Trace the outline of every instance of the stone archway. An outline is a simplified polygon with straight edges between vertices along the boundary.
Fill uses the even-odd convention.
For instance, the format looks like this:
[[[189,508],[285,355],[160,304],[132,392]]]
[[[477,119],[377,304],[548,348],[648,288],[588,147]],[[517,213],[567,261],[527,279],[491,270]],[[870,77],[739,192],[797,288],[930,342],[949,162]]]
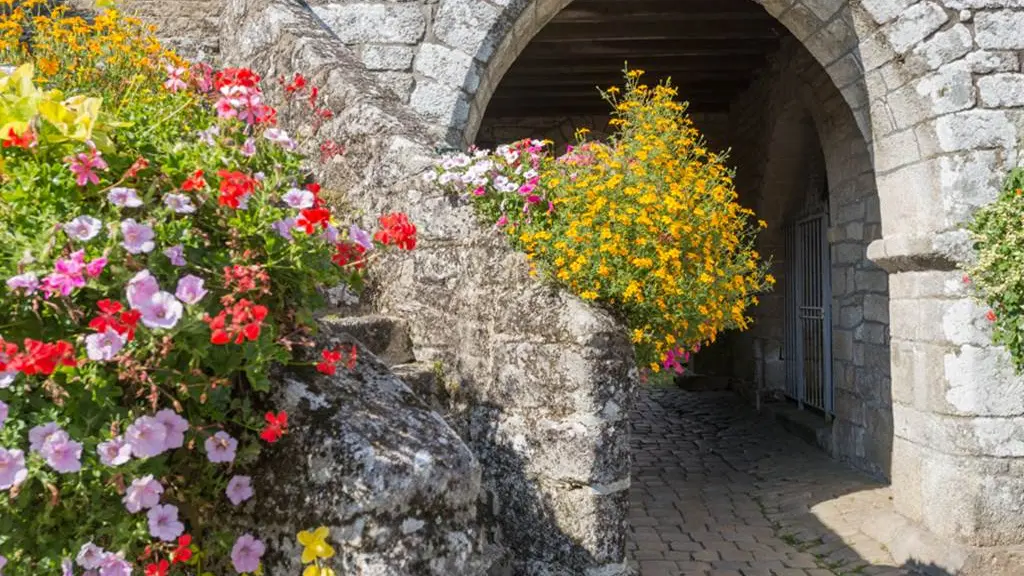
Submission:
[[[1009,23],[1024,16],[1017,8],[973,12],[954,0],[879,2],[765,0],[759,3],[791,31],[796,40],[826,72],[832,90],[840,94],[817,119],[826,148],[830,135],[845,131],[833,119],[849,117],[861,143],[833,142],[836,154],[826,154],[831,170],[850,174],[841,188],[853,197],[878,189],[878,205],[851,203],[847,209],[875,217],[875,231],[839,252],[863,252],[891,275],[891,303],[882,298],[863,301],[880,325],[892,318],[892,422],[863,422],[862,426],[892,428],[891,475],[898,511],[937,534],[968,545],[997,545],[1024,542],[1024,500],[1000,487],[1021,485],[1024,452],[1007,439],[1024,416],[1022,401],[1006,394],[1020,386],[999,349],[992,347],[981,321],[981,311],[958,280],[957,264],[969,255],[969,243],[960,225],[973,209],[993,198],[1002,175],[1016,159],[1023,101],[1010,93],[1017,82],[1008,50],[1023,47]],[[514,3],[482,26],[487,30],[469,75],[476,89],[458,93],[460,120],[448,126],[449,139],[464,144],[473,138],[504,75],[532,38],[569,2],[565,0]],[[861,274],[863,282],[881,284],[883,280]],[[438,10],[444,12],[457,2],[445,0]],[[870,339],[885,338],[872,328]],[[999,429],[998,440],[986,431]]]

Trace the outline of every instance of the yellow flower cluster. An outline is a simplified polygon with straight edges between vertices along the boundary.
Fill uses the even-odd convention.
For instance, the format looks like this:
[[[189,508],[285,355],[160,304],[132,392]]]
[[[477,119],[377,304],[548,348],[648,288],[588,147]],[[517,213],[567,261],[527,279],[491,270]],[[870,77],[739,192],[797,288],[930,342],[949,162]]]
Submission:
[[[553,215],[511,231],[520,247],[528,253],[535,266],[551,274],[583,298],[603,302],[622,315],[631,328],[638,359],[656,371],[670,351],[680,355],[703,343],[713,342],[722,331],[749,327],[748,307],[757,303],[756,295],[774,283],[758,253],[751,248],[760,224],[752,223],[753,212],[740,206],[725,156],[710,152],[668,83],[652,87],[639,83],[642,71],[629,71],[624,89],[605,92],[604,97],[616,108],[611,122],[618,131],[608,142],[582,142],[571,160],[544,162],[541,172],[541,187],[549,191],[554,203]]]
[[[66,6],[60,5],[50,9],[48,0],[0,0],[0,12],[0,57],[6,62],[35,61],[39,78],[64,86],[94,85],[131,78],[141,72],[148,72],[157,77],[167,76],[163,64],[183,65],[183,60],[172,51],[164,49],[154,35],[155,29],[135,18],[123,16],[115,10],[106,10],[99,14],[90,22],[80,17],[68,15]],[[130,86],[119,86],[124,91]]]

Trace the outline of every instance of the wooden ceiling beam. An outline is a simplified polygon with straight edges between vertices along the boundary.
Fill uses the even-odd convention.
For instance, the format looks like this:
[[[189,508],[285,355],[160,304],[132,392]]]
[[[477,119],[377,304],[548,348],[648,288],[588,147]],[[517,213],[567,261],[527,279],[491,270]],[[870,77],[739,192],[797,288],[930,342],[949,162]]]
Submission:
[[[561,60],[565,59],[614,58],[622,60],[630,56],[646,58],[708,58],[721,59],[729,57],[762,57],[778,48],[778,39],[680,39],[671,39],[627,40],[596,40],[579,41],[557,46],[551,43],[530,43],[518,57],[517,62]]]
[[[782,33],[769,23],[761,21],[730,20],[712,21],[702,21],[689,19],[680,21],[667,21],[661,20],[631,25],[610,21],[580,24],[576,23],[552,22],[547,25],[531,40],[531,44],[564,44],[584,41],[589,42],[606,40],[624,42],[631,42],[643,40],[712,40],[716,41],[731,40],[774,40],[780,38]]]
[[[502,80],[498,90],[504,90],[524,88],[535,89],[570,86],[607,88],[613,86],[621,86],[624,82],[622,74],[618,72],[583,73],[567,70],[560,74],[556,71],[509,75]],[[736,81],[737,77],[748,79],[750,70],[721,69],[654,71],[645,68],[646,72],[644,78],[647,83],[652,84],[670,78],[674,85],[687,85],[696,82],[718,83]]]

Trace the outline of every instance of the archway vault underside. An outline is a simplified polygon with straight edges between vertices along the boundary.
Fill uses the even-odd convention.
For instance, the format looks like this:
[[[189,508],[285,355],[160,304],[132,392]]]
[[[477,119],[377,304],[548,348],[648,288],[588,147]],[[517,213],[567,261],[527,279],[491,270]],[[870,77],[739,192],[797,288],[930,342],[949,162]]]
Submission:
[[[502,79],[488,105],[487,116],[538,116],[556,114],[586,114],[607,112],[607,106],[600,98],[595,88],[621,84],[623,66],[645,70],[652,79],[670,78],[695,112],[726,110],[733,98],[750,83],[752,74],[765,65],[765,56],[775,51],[781,38],[790,33],[762,8],[749,0],[723,0],[712,2],[697,0],[637,0],[625,11],[618,0],[575,0],[555,16],[528,44]]]

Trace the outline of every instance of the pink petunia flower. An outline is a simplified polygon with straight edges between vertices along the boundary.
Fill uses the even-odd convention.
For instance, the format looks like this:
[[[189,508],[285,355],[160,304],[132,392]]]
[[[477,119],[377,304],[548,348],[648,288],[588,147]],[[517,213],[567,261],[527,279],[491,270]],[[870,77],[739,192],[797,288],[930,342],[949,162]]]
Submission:
[[[291,217],[273,222],[271,226],[281,237],[289,241],[293,241],[293,237],[290,231],[296,227],[297,221],[294,217]]]
[[[373,240],[372,236],[369,232],[362,229],[354,224],[350,226],[349,234],[350,240],[354,243],[369,251],[373,249]]]
[[[172,265],[180,267],[186,266],[187,262],[184,257],[184,250],[183,245],[180,244],[164,249],[163,254],[168,257]]]
[[[129,304],[132,309],[139,309],[149,303],[152,298],[160,289],[157,281],[148,270],[142,270],[135,275],[129,282],[127,286],[127,297]]]
[[[171,293],[161,291],[152,296],[149,302],[144,306],[140,308],[142,323],[149,328],[162,328],[169,329],[174,327],[182,316],[183,312],[182,302],[178,301]]]
[[[187,88],[187,84],[182,78],[182,76],[186,71],[184,67],[178,67],[168,64],[166,68],[168,75],[168,79],[163,84],[164,88],[173,93]]]
[[[102,563],[96,576],[131,576],[132,572],[132,565],[123,558],[123,553],[114,554],[107,551],[103,557]]]
[[[165,448],[169,450],[180,448],[184,445],[184,434],[189,428],[188,421],[170,409],[162,409],[155,414],[154,418],[165,426],[166,432]]]
[[[71,238],[80,241],[85,242],[90,240],[97,236],[102,228],[102,222],[98,219],[87,215],[83,215],[75,218],[63,226],[63,230],[66,235]]]
[[[150,416],[141,416],[127,428],[125,436],[132,449],[132,454],[137,458],[147,458],[159,455],[166,450],[166,426],[161,422]]]
[[[269,128],[264,133],[264,137],[268,140],[277,144],[288,150],[294,150],[297,146],[297,142],[291,138],[285,130],[278,128]]]
[[[199,302],[207,293],[204,287],[204,280],[194,275],[186,275],[180,279],[177,285],[175,296],[180,300],[186,304],[193,305]]]
[[[255,572],[259,567],[261,559],[265,551],[265,545],[250,534],[245,534],[237,539],[232,549],[231,556],[233,566],[239,574]]]
[[[21,450],[0,448],[0,490],[8,490],[21,484],[27,477],[28,473],[25,463],[24,454]]]
[[[83,445],[71,439],[66,432],[62,431],[58,434],[50,435],[40,451],[49,466],[59,473],[74,473],[81,470],[81,457]]]
[[[236,475],[229,482],[226,489],[226,495],[233,505],[237,506],[252,497],[254,493],[251,483],[251,477]]]
[[[106,170],[108,167],[101,154],[97,149],[93,148],[87,153],[81,153],[65,158],[65,162],[67,162],[71,171],[75,176],[77,185],[85,187],[88,183],[99,184],[99,179],[94,170]]]
[[[36,426],[29,430],[30,451],[37,453],[41,451],[47,440],[53,436],[64,432],[55,422],[50,422],[43,425]]]
[[[173,541],[184,532],[184,526],[178,519],[178,509],[172,505],[157,505],[150,509],[147,514],[149,531],[151,536],[166,542]]]
[[[3,576],[3,571],[5,566],[7,565],[8,561],[3,555],[0,555],[0,576]]]
[[[9,408],[7,404],[0,400],[0,429],[2,429],[5,422],[9,414]]]
[[[255,140],[251,138],[247,138],[241,147],[240,151],[244,157],[251,157],[255,155],[257,151],[256,146]]]
[[[97,569],[102,566],[106,553],[103,548],[99,547],[91,541],[82,545],[76,558],[76,561],[79,566],[89,570]]]
[[[291,188],[282,196],[282,200],[292,208],[299,209],[304,209],[313,207],[315,200],[315,196],[311,191],[295,188]]]
[[[154,239],[156,234],[150,226],[136,222],[134,219],[129,218],[122,221],[120,227],[123,238],[122,245],[128,252],[132,254],[147,253],[152,251],[155,247]]]
[[[59,259],[55,262],[54,271],[43,279],[41,287],[48,297],[58,293],[65,297],[76,289],[85,286],[86,282],[84,274],[86,267],[83,249],[73,253],[70,259]]]
[[[97,453],[103,466],[116,467],[125,464],[130,460],[132,453],[131,445],[120,435],[110,440],[100,443],[97,448]]]
[[[90,360],[100,362],[106,362],[111,361],[124,346],[126,342],[126,338],[116,331],[108,327],[104,332],[91,334],[85,338],[86,343],[87,355]]]
[[[164,491],[163,486],[151,475],[147,475],[133,480],[127,490],[123,500],[126,509],[133,514],[137,513],[144,509],[151,509],[159,504],[160,498]]]
[[[26,294],[32,294],[37,290],[40,284],[36,274],[30,272],[10,277],[6,282],[6,284],[11,291],[21,290]]]
[[[107,258],[101,257],[93,260],[86,264],[85,271],[86,269],[86,275],[94,278],[100,275],[108,262]]]
[[[138,196],[135,189],[124,187],[116,187],[109,190],[107,197],[110,202],[116,206],[121,207],[128,207],[130,208],[142,206],[143,202]]]
[[[208,460],[212,463],[231,463],[235,459],[238,442],[224,431],[220,431],[207,439],[204,444],[207,454]]]
[[[181,214],[190,214],[195,212],[196,208],[192,203],[191,198],[183,194],[173,193],[169,193],[164,196],[164,203],[176,213]]]

